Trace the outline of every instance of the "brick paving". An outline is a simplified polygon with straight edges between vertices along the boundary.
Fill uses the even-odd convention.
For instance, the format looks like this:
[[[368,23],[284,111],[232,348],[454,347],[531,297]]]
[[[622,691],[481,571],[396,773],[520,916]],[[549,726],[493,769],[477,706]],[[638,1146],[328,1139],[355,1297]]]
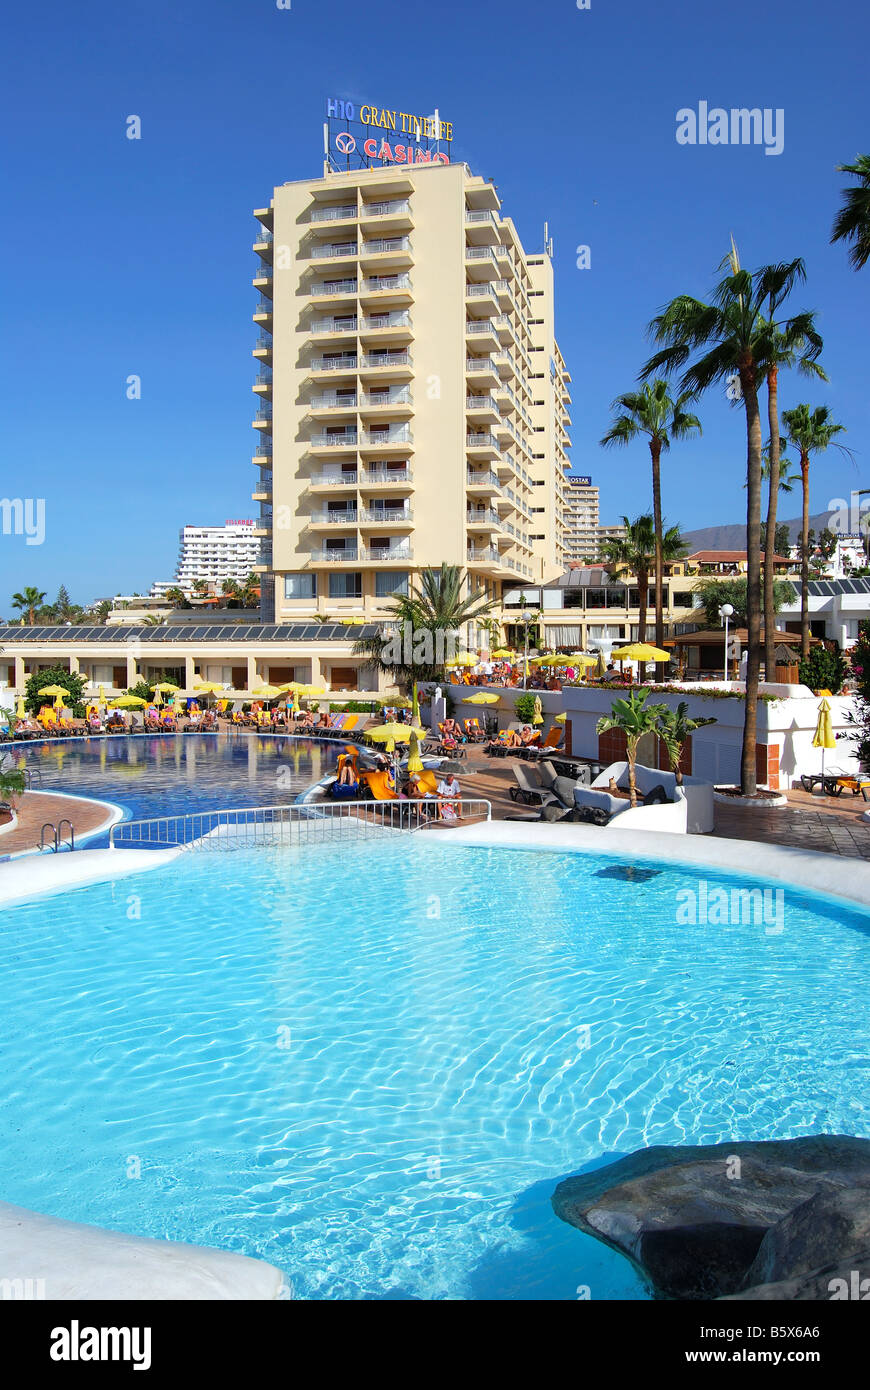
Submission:
[[[102,825],[108,817],[107,808],[96,803],[53,793],[34,793],[25,791],[17,801],[18,826],[13,830],[0,835],[0,858],[26,850],[38,847],[42,824],[49,822],[56,824],[62,819],[70,820],[77,837]],[[68,835],[66,826],[63,834]]]
[[[714,835],[728,838],[750,840],[836,854],[848,857],[870,858],[870,823],[862,820],[862,813],[870,808],[861,797],[854,798],[848,792],[837,798],[818,795],[811,796],[801,790],[786,792],[789,805],[781,809],[757,810],[716,804]],[[509,797],[509,788],[515,784],[513,769],[518,760],[510,758],[491,759],[478,747],[470,746],[459,779],[464,795],[491,800],[494,819],[534,813],[534,807],[516,803]]]

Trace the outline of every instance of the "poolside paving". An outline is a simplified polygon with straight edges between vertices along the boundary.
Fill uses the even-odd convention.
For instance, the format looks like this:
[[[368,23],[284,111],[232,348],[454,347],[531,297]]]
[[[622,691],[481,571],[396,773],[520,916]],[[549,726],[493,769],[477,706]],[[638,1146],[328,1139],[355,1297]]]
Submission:
[[[78,838],[104,824],[108,818],[107,806],[78,798],[71,798],[60,794],[25,791],[18,800],[17,808],[18,824],[15,829],[0,835],[0,858],[39,847],[41,828],[46,823],[57,824],[62,818],[70,821]],[[69,833],[64,826],[65,836]]]
[[[862,821],[862,813],[868,809],[867,803],[846,793],[838,798],[808,794],[800,790],[786,792],[789,805],[782,809],[758,810],[716,804],[714,836],[775,844],[857,858],[870,859],[870,822]],[[534,813],[535,808],[510,799],[509,788],[515,785],[513,770],[518,760],[510,758],[490,759],[479,746],[470,746],[459,779],[464,796],[484,798],[491,801],[493,818],[500,820]]]

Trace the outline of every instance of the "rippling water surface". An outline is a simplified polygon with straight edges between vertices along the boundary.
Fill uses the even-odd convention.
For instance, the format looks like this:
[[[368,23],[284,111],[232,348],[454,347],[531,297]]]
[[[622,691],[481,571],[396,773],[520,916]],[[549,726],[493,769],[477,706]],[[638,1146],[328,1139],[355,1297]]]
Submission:
[[[807,896],[787,894],[780,933],[757,926],[680,925],[676,894],[699,885],[694,871],[666,868],[648,878],[600,876],[612,860],[453,847],[432,838],[187,857],[167,868],[3,912],[0,937],[2,1199],[59,1216],[243,1251],[278,1264],[300,1298],[571,1298],[586,1284],[594,1299],[645,1296],[627,1262],[554,1218],[548,1200],[559,1177],[649,1144],[785,1137],[822,1130],[870,1136],[869,915]]]

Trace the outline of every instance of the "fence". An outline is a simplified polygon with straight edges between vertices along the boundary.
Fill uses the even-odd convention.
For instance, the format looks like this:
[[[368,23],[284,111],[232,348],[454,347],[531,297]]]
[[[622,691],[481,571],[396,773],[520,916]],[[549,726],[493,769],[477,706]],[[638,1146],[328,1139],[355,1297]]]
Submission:
[[[109,834],[110,848],[162,849],[180,847],[195,851],[225,851],[316,843],[348,842],[377,837],[389,832],[410,833],[439,825],[437,803],[433,800],[360,801],[301,803],[280,806],[227,809],[115,823]],[[491,819],[491,802],[480,799],[462,798],[458,804],[463,820]]]

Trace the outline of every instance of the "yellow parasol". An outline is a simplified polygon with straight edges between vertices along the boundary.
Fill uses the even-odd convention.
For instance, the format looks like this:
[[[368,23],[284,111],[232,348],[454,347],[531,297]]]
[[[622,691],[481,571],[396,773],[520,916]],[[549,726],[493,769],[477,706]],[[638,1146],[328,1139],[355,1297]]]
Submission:
[[[822,749],[822,777],[824,777],[824,771],[825,749],[837,747],[833,731],[829,701],[823,697],[819,704],[818,719],[811,746]]]
[[[491,659],[500,660],[513,659],[515,655],[514,651],[504,648],[498,648],[490,653]]]
[[[137,708],[145,706],[147,702],[143,698],[129,695],[124,695],[111,702],[110,707],[114,709]]]
[[[555,653],[547,653],[534,659],[534,664],[551,667],[563,667],[569,665],[569,658]]]
[[[470,668],[478,665],[480,659],[475,655],[468,652],[460,652],[444,663],[447,668],[454,667],[463,667]]]
[[[642,663],[651,661],[662,662],[670,660],[670,653],[647,643],[636,643],[617,649],[612,652],[613,659],[622,661],[629,660]]]
[[[25,700],[23,696],[19,696],[17,702],[16,717],[23,720],[26,716]]]
[[[366,736],[377,742],[385,744],[386,751],[392,752],[396,742],[409,742],[414,732],[411,726],[393,721],[366,731]]]
[[[58,710],[63,708],[64,702],[64,698],[69,699],[71,698],[68,690],[56,684],[51,684],[40,689],[38,693],[39,697],[46,696],[54,696],[54,708]]]
[[[171,682],[160,682],[149,687],[156,693],[170,693],[175,694],[182,688]]]
[[[424,764],[420,755],[420,740],[418,731],[412,727],[411,730],[411,745],[407,762],[407,770],[409,774],[418,773],[424,771]]]
[[[498,703],[500,695],[493,693],[483,692],[479,692],[461,702],[463,703],[477,705],[486,705]]]
[[[564,711],[554,716],[554,722],[564,724],[568,715]]]
[[[265,684],[251,691],[255,697],[271,700],[277,698],[284,693],[283,688],[274,686],[270,684]]]
[[[568,664],[575,666],[591,667],[597,665],[597,658],[586,654],[577,652],[572,654],[567,658]]]

